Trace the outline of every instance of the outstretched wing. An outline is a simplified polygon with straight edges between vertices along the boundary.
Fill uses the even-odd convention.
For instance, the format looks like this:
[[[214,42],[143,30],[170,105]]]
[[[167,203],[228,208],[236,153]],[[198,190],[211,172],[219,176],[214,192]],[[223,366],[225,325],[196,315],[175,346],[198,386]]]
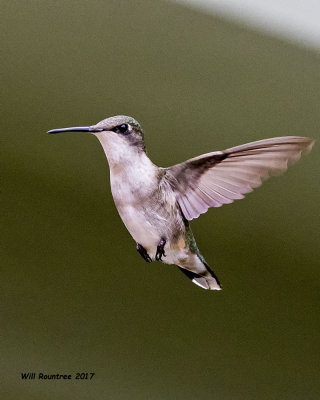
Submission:
[[[172,184],[177,194],[177,200],[186,219],[191,220],[206,212],[211,207],[217,207],[231,203],[235,200],[244,198],[244,194],[250,192],[255,188],[261,185],[263,180],[267,179],[270,175],[277,175],[286,170],[288,165],[294,163],[300,159],[301,153],[310,151],[314,143],[312,139],[305,137],[288,136],[267,139],[249,143],[224,150],[205,154],[168,168],[168,172],[173,176]]]

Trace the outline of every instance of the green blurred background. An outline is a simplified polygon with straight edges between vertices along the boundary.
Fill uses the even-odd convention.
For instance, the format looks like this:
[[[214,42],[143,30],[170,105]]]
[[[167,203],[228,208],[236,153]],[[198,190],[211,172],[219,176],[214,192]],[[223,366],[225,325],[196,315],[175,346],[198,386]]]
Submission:
[[[134,115],[144,127],[149,155],[157,165],[167,166],[200,154],[267,137],[293,135],[319,136],[320,58],[318,54],[187,8],[162,1],[12,1],[2,1],[3,66],[5,74],[2,125],[2,212],[4,243],[1,259],[0,299],[1,315],[1,399],[245,399],[318,399],[320,390],[319,361],[319,200],[319,146],[283,176],[271,180],[245,200],[210,211],[192,224],[200,249],[223,283],[223,292],[207,292],[192,284],[177,268],[156,263],[146,264],[136,252],[134,243],[119,218],[110,193],[107,161],[95,137],[80,133],[51,136],[45,133],[48,129],[77,125],[89,125],[116,114]],[[96,372],[92,381],[21,381],[20,373],[29,371],[48,373]]]

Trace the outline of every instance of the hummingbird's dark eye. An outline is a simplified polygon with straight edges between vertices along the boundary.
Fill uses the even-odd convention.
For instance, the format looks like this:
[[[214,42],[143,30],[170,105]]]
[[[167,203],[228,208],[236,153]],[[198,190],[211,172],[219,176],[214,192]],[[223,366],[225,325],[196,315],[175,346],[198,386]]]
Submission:
[[[120,133],[123,134],[128,134],[129,132],[129,125],[127,124],[122,124],[120,125],[116,127],[115,126],[115,131]]]

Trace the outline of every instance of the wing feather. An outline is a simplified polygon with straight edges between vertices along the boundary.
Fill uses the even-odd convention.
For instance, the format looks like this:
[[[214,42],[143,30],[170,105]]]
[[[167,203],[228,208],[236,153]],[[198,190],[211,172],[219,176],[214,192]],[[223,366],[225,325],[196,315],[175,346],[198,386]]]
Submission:
[[[280,174],[286,170],[289,165],[298,161],[302,153],[310,151],[314,143],[312,139],[305,137],[288,136],[266,139],[226,149],[222,152],[214,152],[205,154],[169,168],[167,168],[173,178],[173,186],[176,192],[178,201],[185,218],[189,220],[196,218],[201,214],[206,212],[211,207],[217,207],[231,203],[235,200],[241,199],[255,188],[260,186],[264,180],[271,176]]]

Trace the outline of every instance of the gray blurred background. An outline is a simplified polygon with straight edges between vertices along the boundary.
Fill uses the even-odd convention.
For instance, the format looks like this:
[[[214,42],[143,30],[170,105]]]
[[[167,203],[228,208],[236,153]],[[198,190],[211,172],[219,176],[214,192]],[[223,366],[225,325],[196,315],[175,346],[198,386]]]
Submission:
[[[242,201],[210,211],[192,224],[200,249],[223,283],[223,292],[207,292],[194,285],[174,267],[158,263],[146,264],[136,252],[134,243],[120,220],[111,197],[107,162],[98,142],[93,136],[79,133],[51,136],[44,133],[49,129],[77,125],[89,125],[111,115],[126,114],[136,117],[144,127],[149,155],[157,165],[167,166],[200,154],[268,137],[287,135],[319,137],[320,57],[316,49],[302,47],[180,4],[161,1],[3,1],[2,31],[4,76],[1,136],[3,246],[0,281],[1,333],[1,399],[162,399],[269,399],[318,399],[320,390],[319,363],[319,146],[284,175],[273,179]],[[29,372],[56,373],[96,372],[92,381],[22,381],[20,373]]]

